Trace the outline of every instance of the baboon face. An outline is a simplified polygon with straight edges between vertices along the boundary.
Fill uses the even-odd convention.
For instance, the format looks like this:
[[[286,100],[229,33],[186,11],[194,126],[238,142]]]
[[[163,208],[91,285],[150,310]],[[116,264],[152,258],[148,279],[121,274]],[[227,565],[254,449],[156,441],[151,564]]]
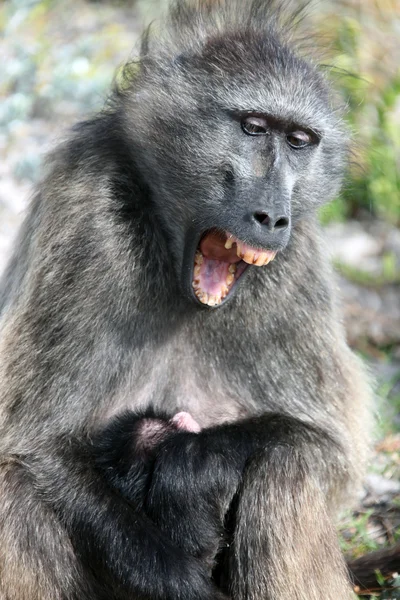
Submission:
[[[179,275],[182,292],[200,306],[221,307],[245,282],[244,271],[254,268],[268,269],[268,264],[288,245],[295,222],[308,216],[315,207],[330,199],[339,188],[346,147],[346,138],[339,128],[331,108],[327,85],[314,67],[296,56],[270,34],[258,37],[247,31],[245,35],[209,39],[199,54],[179,55],[160,71],[152,74],[152,85],[147,90],[147,99],[141,98],[141,122],[147,125],[147,132],[141,131],[144,158],[151,170],[149,180],[160,215],[168,231],[171,250]]]

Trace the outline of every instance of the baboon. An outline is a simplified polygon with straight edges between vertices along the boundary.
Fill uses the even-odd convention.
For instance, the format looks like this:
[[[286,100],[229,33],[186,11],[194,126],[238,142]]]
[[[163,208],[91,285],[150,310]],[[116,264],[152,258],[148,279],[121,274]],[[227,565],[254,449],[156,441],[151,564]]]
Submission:
[[[196,0],[176,0],[160,32],[146,31],[139,61],[129,65],[102,113],[74,128],[70,136],[50,156],[1,284],[0,301],[0,598],[6,600],[218,600],[344,600],[352,596],[333,525],[336,512],[353,495],[364,466],[368,437],[369,387],[359,362],[347,346],[335,295],[335,286],[315,210],[338,194],[348,156],[349,139],[327,78],[293,41],[293,15],[273,0]],[[131,477],[141,457],[132,422],[142,414],[154,420],[139,438],[149,449],[143,477]],[[200,431],[177,431],[171,416],[186,411]],[[230,538],[220,558],[216,535]],[[165,430],[159,439],[153,433],[164,419]],[[126,429],[120,440],[114,418]]]

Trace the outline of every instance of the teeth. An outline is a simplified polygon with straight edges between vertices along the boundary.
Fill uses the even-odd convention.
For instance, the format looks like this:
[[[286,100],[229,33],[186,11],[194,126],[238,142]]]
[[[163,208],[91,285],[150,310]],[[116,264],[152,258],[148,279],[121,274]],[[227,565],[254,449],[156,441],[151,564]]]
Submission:
[[[204,292],[201,287],[200,278],[201,266],[204,260],[202,253],[198,250],[195,255],[192,287],[197,298],[204,304],[210,306],[215,306],[221,303],[223,299],[227,296],[235,280],[235,274],[237,270],[237,263],[230,264],[228,268],[228,274],[226,278],[225,283],[221,283],[219,292],[215,295]],[[231,249],[236,243],[236,255],[248,264],[258,266],[268,265],[275,257],[277,253],[276,251],[264,251],[252,248],[243,242],[236,239],[233,235],[229,235],[225,243],[225,249]],[[219,277],[216,272],[213,278],[215,283],[219,283]]]
[[[221,295],[219,294],[215,296],[213,295],[209,295],[208,298],[207,304],[210,306],[214,306],[220,303],[221,301]]]
[[[225,248],[227,249],[231,249],[233,245],[234,241],[234,239],[232,235],[230,235],[226,241],[225,244]]]
[[[265,263],[265,257],[262,252],[256,259],[256,255],[254,255],[255,260],[253,260],[253,264],[254,264],[257,266],[263,266]]]
[[[249,250],[244,253],[242,259],[243,257],[244,262],[245,262],[248,264],[253,264],[254,251]]]
[[[195,261],[196,265],[201,265],[203,262],[203,254],[202,256],[201,252],[197,251],[195,255]]]
[[[208,302],[208,294],[200,291],[198,296],[202,303],[207,304]]]
[[[225,298],[229,291],[229,288],[226,284],[221,290],[221,298]]]
[[[248,264],[253,265],[259,266],[263,266],[267,264],[276,257],[276,252],[272,251],[256,251],[253,249],[238,241],[236,241],[236,252],[238,257]],[[233,267],[234,266],[236,272],[236,265],[230,265]]]
[[[226,293],[218,294],[214,296],[214,295],[203,292],[199,289],[195,289],[195,293],[197,297],[202,303],[207,305],[210,306],[214,306],[219,304],[222,300],[225,297]]]
[[[275,256],[276,256],[276,252],[270,252],[265,254],[267,254],[267,255],[264,261],[263,265],[266,265],[273,260],[274,260]]]

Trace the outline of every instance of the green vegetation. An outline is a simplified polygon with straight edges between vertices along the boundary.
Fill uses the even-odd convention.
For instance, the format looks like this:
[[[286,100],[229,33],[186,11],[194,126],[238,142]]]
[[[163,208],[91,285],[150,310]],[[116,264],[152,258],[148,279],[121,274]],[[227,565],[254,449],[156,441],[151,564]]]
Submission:
[[[347,119],[353,133],[353,165],[349,174],[349,179],[341,198],[322,212],[323,221],[342,220],[350,216],[356,216],[365,211],[396,224],[400,225],[400,78],[398,32],[400,21],[400,9],[395,0],[386,0],[382,2],[368,0],[362,3],[341,2],[340,10],[335,4],[335,14],[324,13],[319,25],[323,35],[332,38],[333,58],[331,62],[337,69],[332,72],[339,90],[348,107]]]

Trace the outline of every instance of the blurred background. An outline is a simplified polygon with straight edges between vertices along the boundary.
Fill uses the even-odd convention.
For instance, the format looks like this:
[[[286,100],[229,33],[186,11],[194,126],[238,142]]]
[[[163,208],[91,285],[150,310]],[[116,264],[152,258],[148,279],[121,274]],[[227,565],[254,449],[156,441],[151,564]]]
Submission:
[[[342,296],[349,343],[364,359],[375,378],[377,423],[375,448],[359,509],[344,518],[341,530],[343,550],[354,557],[400,541],[400,67],[400,0],[316,0],[308,10],[319,43],[324,50],[322,62],[348,109],[346,117],[354,136],[352,162],[342,195],[320,213],[338,275],[338,284]],[[4,266],[17,228],[24,214],[33,186],[39,180],[44,154],[60,139],[71,124],[90,115],[103,105],[116,70],[137,48],[137,41],[143,26],[159,16],[166,6],[166,0],[91,1],[87,0],[3,0],[0,4],[0,273]],[[380,598],[400,598],[399,588],[381,593]],[[400,578],[393,576],[390,583],[400,585]]]

